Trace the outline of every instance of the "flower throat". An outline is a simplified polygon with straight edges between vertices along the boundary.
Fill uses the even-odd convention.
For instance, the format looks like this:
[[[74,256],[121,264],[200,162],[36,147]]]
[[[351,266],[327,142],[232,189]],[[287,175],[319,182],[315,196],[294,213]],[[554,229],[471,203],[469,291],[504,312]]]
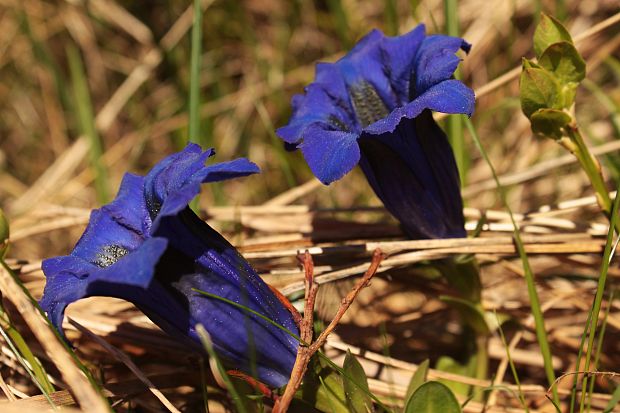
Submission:
[[[355,113],[363,129],[364,128],[389,115],[389,111],[373,86],[369,82],[363,81],[358,84],[350,88],[349,90]]]

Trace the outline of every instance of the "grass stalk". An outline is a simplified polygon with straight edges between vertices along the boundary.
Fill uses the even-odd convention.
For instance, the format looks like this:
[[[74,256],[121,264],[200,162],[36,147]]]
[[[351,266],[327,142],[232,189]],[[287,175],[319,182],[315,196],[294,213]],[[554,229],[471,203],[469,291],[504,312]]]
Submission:
[[[77,113],[80,131],[89,140],[90,148],[90,165],[95,176],[94,181],[98,201],[102,204],[109,202],[109,194],[107,176],[107,172],[102,162],[103,146],[95,125],[95,120],[92,103],[84,67],[79,52],[73,45],[67,46],[67,56],[71,75],[74,97],[74,108]]]
[[[455,158],[459,172],[462,186],[465,184],[467,173],[467,154],[466,154],[462,121],[460,116],[453,115],[447,117],[446,124],[447,134],[454,153]],[[458,0],[444,0],[444,10],[446,26],[446,32],[448,35],[458,37],[459,33],[458,4]],[[455,79],[460,79],[460,70],[457,68],[454,74]]]
[[[585,361],[584,371],[588,372],[590,368],[590,362],[596,334],[597,326],[605,288],[608,271],[615,247],[613,242],[614,230],[618,222],[618,208],[620,204],[620,197],[616,196],[611,210],[610,225],[605,246],[597,288],[591,312]],[[580,403],[580,412],[584,411],[587,384],[588,378],[587,373],[582,380],[582,391]],[[620,190],[620,185],[617,189]]]
[[[608,305],[606,309],[605,313],[598,338],[596,348],[596,353],[594,359],[594,370],[598,369],[602,347],[608,320],[614,297],[614,292],[612,291],[608,300]],[[594,392],[594,388],[595,380],[591,379],[588,391],[587,408],[587,412],[590,413],[591,409],[591,399]]]
[[[498,331],[503,345],[506,350],[506,354],[507,358],[515,384],[517,385],[519,401],[520,401],[522,407],[526,413],[529,413],[529,409],[526,402],[519,377],[517,372],[516,367],[510,353],[510,347],[506,340],[502,327],[501,323],[495,312],[495,316],[498,326]]]
[[[246,406],[244,402],[244,397],[238,392],[222,364],[213,347],[213,344],[208,333],[202,325],[198,324],[196,327],[196,331],[205,349],[210,357],[216,365],[218,371],[230,395],[238,413],[243,413],[247,412]]]
[[[194,0],[193,9],[193,23],[191,35],[190,81],[189,94],[189,117],[188,140],[199,144],[203,146],[207,146],[207,144],[201,135],[200,130],[200,63],[202,48],[202,15],[201,0]]]
[[[0,304],[0,332],[4,337],[6,342],[10,345],[16,356],[28,362],[26,369],[37,386],[49,401],[53,405],[49,395],[56,390],[50,381],[44,368],[29,347],[26,341],[12,323],[1,302]]]
[[[510,217],[514,230],[513,234],[516,248],[522,262],[533,318],[534,316],[536,336],[543,359],[545,373],[549,386],[553,386],[553,401],[559,405],[559,396],[556,387],[553,385],[555,381],[555,373],[553,369],[551,352],[544,323],[544,319],[535,283],[534,275],[520,235],[519,227],[508,204],[505,189],[501,184],[492,163],[482,145],[478,135],[471,120],[463,115],[464,121],[473,139],[476,146],[490,169],[496,184],[501,200],[505,207]]]
[[[577,158],[582,168],[588,177],[595,192],[597,202],[609,220],[614,222],[613,226],[620,235],[620,223],[616,220],[612,220],[612,202],[604,179],[602,173],[601,167],[596,157],[592,155],[587,146],[578,127],[570,125],[564,129],[570,141],[564,141],[560,142],[571,151]]]

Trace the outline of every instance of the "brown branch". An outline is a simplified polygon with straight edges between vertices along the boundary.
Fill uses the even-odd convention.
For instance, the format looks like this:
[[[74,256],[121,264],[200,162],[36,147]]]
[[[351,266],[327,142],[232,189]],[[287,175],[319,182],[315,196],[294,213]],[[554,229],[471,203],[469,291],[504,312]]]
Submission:
[[[312,344],[308,345],[312,340],[313,326],[313,315],[316,296],[318,292],[318,284],[314,283],[313,264],[311,256],[307,250],[304,255],[303,262],[305,273],[305,288],[306,294],[305,298],[304,317],[300,331],[301,341],[295,363],[292,370],[290,379],[282,396],[275,404],[273,409],[273,413],[286,413],[296,392],[300,386],[307,369],[311,357],[323,346],[329,335],[336,327],[361,290],[367,285],[376,272],[384,256],[380,250],[375,249],[370,266],[363,276],[343,299],[335,316],[327,327]]]

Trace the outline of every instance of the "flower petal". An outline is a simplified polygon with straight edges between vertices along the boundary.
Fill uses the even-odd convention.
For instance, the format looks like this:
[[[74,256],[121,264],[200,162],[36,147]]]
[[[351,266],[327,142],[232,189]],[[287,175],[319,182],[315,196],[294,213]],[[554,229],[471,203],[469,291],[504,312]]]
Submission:
[[[415,57],[421,44],[425,37],[425,26],[421,24],[415,28],[402,36],[386,37],[382,45],[383,50],[387,56],[387,60],[384,64],[391,80],[393,90],[398,94],[401,106],[410,100],[410,83],[415,65]]]
[[[183,210],[200,191],[201,183],[218,181],[247,175],[259,172],[259,168],[253,163],[244,158],[208,166],[205,165],[206,160],[215,153],[211,148],[203,152],[197,144],[189,144],[184,150],[166,158],[155,166],[145,178],[145,196],[147,205],[153,221],[151,232],[156,231],[162,217],[174,215]]]
[[[468,52],[471,46],[461,38],[439,35],[435,35],[426,37],[418,51],[415,61],[415,89],[416,95],[421,95],[428,89],[434,85],[452,77],[461,59],[454,55],[460,48]]]
[[[290,314],[279,315],[275,306],[269,305],[274,296],[271,292],[267,293],[257,290],[255,284],[245,283],[248,279],[244,277],[234,281],[215,272],[209,271],[183,277],[175,286],[189,300],[189,311],[192,316],[192,326],[201,323],[209,332],[216,350],[226,365],[250,373],[255,372],[259,380],[277,388],[287,383],[295,360],[298,341],[286,333],[256,315],[220,300],[202,295],[192,289],[204,291],[240,304],[265,316],[273,321],[290,329],[293,334],[298,334],[297,328],[289,322]],[[198,338],[193,326],[190,334]]]
[[[415,119],[403,119],[394,132],[389,132],[382,135],[365,135],[359,141],[362,153],[360,164],[371,186],[387,208],[401,223],[406,233],[413,239],[460,237],[465,236],[458,172],[449,144],[445,135],[432,119],[430,112],[426,111]]]
[[[358,164],[360,154],[357,139],[358,135],[351,133],[336,131],[326,131],[316,127],[312,127],[306,131],[303,142],[300,146],[305,159],[315,176],[326,185],[341,178]]]
[[[150,238],[143,242],[139,247],[123,256],[111,265],[103,267],[92,263],[80,257],[73,255],[43,260],[42,267],[47,279],[43,295],[40,302],[42,309],[46,311],[53,325],[62,333],[62,323],[65,309],[70,304],[80,299],[91,296],[109,296],[134,301],[131,287],[147,289],[152,282],[156,266],[167,245],[167,241],[160,238]]]
[[[428,109],[439,112],[453,114],[459,113],[466,114],[470,116],[473,112],[475,104],[475,96],[472,90],[457,80],[446,80],[429,88],[425,93],[406,105],[398,108],[393,111],[386,117],[370,125],[364,129],[364,132],[371,134],[380,134],[394,131],[402,118],[412,119],[419,115],[423,110]]]

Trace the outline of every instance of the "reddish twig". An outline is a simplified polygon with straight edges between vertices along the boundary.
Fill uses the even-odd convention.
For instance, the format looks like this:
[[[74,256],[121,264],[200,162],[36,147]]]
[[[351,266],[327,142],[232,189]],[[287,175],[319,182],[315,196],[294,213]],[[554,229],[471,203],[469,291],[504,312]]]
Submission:
[[[311,256],[307,250],[304,255],[303,262],[305,273],[305,286],[306,293],[305,300],[304,315],[300,332],[301,341],[289,382],[282,397],[275,402],[273,413],[285,413],[288,409],[296,392],[301,384],[311,358],[325,343],[329,335],[336,327],[361,290],[367,285],[376,272],[384,256],[380,250],[375,249],[370,266],[363,276],[342,301],[334,318],[327,327],[314,342],[311,342],[313,331],[313,316],[314,306],[319,285],[314,282],[313,270],[314,266]]]
[[[237,378],[244,381],[248,384],[254,389],[261,393],[265,397],[272,400],[276,401],[278,400],[278,396],[272,392],[272,390],[266,385],[252,377],[240,371],[236,370],[228,370],[227,373],[229,376]]]

